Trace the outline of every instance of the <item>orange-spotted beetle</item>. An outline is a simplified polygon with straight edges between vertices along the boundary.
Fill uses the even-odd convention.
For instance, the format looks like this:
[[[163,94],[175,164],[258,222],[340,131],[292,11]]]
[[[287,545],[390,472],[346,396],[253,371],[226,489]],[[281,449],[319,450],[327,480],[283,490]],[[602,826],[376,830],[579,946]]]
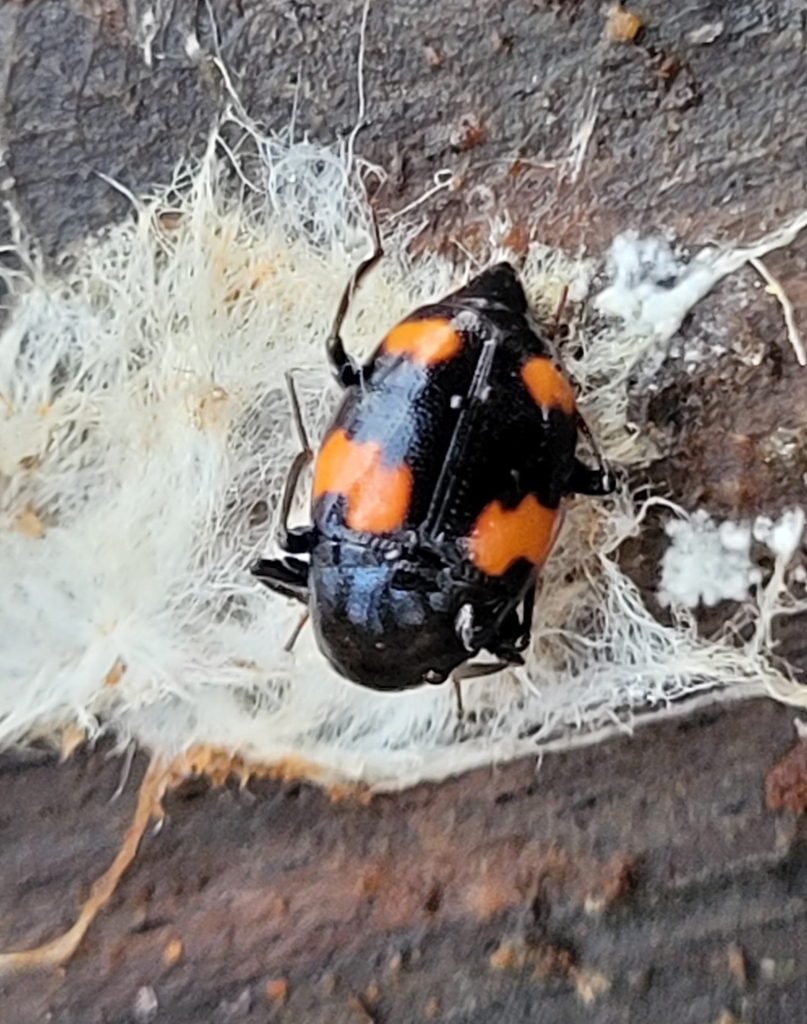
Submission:
[[[300,474],[313,455],[306,441],[296,395],[291,387],[293,413],[304,444],[290,471],[282,501],[279,543],[286,557],[256,562],[250,570],[266,587],[307,604],[320,648],[340,674],[374,690],[396,690],[488,673],[509,664],[521,664],[530,635],[537,576],[557,535],[563,498],[570,494],[605,495],[612,487],[608,470],[588,468],[574,456],[579,430],[585,430],[571,385],[551,361],[547,341],[528,321],[527,299],[513,267],[499,262],[438,303],[417,310],[389,332],[366,364],[359,367],[346,352],[339,333],[352,293],[382,253],[377,235],[375,251],[358,269],[344,292],[327,345],[328,356],[345,394],[315,460],[311,527],[289,529],[287,520]],[[477,664],[472,659],[485,650],[496,662]]]

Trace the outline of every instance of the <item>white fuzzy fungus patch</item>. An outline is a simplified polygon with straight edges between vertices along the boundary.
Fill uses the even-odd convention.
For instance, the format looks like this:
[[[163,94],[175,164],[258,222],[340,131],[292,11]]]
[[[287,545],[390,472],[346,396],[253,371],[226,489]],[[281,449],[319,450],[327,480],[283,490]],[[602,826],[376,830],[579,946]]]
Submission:
[[[764,577],[763,570],[752,560],[752,540],[766,546],[771,554],[785,563],[789,562],[800,547],[804,531],[805,515],[801,508],[786,509],[776,521],[762,515],[751,522],[724,521],[717,524],[705,510],[698,510],[688,519],[671,519],[665,525],[665,531],[672,542],[663,554],[658,599],[662,606],[676,605],[694,608],[700,605],[713,606],[724,600],[743,602],[751,590],[760,585]]]
[[[595,306],[604,314],[620,317],[633,332],[645,336],[649,342],[666,342],[676,333],[692,307],[709,293],[717,283],[752,260],[757,260],[774,250],[790,244],[807,225],[807,211],[796,217],[791,223],[770,234],[752,246],[722,250],[706,246],[688,262],[677,259],[667,242],[658,238],[642,238],[634,232],[627,232],[614,239],[609,256],[612,283],[596,297]]]
[[[703,510],[699,510],[688,520],[670,520],[665,526],[665,531],[672,542],[663,555],[661,578],[658,597],[663,607],[673,603],[694,609],[701,603],[707,606],[713,606],[724,600],[741,601],[746,598],[751,587],[761,581],[762,575],[751,559],[752,530],[750,524],[741,524],[728,521],[717,523]]]
[[[279,492],[297,448],[283,376],[295,369],[309,431],[318,437],[337,399],[324,359],[324,341],[342,287],[370,246],[366,212],[352,162],[344,152],[262,138],[252,129],[261,160],[238,162],[247,185],[234,189],[213,143],[202,164],[138,205],[132,218],[88,240],[55,277],[46,273],[21,234],[17,246],[23,269],[2,271],[10,290],[10,312],[0,342],[0,747],[76,724],[92,736],[105,729],[169,755],[198,742],[221,746],[266,764],[301,757],[320,766],[320,779],[358,780],[389,789],[525,754],[592,740],[707,694],[709,699],[769,691],[801,703],[801,690],[770,662],[770,622],[791,601],[784,583],[787,554],[776,555],[780,573],[761,592],[756,638],[743,647],[733,637],[704,641],[684,609],[670,627],[658,623],[616,561],[619,545],[640,530],[645,513],[624,489],[606,501],[577,500],[570,506],[559,544],[544,573],[527,665],[464,686],[467,721],[458,728],[450,685],[390,695],[362,689],[333,674],[305,628],[292,654],[283,651],[300,609],[255,583],[245,569],[255,556],[272,553]],[[627,373],[659,341],[646,297],[628,323],[574,332],[566,362],[582,389],[584,411],[610,457],[621,463],[639,458],[642,440],[626,427]],[[344,332],[349,350],[362,355],[411,308],[444,294],[470,275],[437,257],[407,258],[404,221],[386,221],[386,258],[359,290]],[[583,299],[593,267],[534,245],[521,274],[536,309],[550,315],[565,284]],[[703,284],[689,289],[663,323],[668,334],[681,310],[705,292]],[[296,515],[305,519],[307,500],[303,485]]]
[[[804,533],[805,521],[805,514],[803,509],[799,508],[787,509],[777,520],[772,520],[768,517],[761,516],[756,519],[753,525],[753,536],[755,540],[766,545],[777,557],[790,560],[800,547]]]

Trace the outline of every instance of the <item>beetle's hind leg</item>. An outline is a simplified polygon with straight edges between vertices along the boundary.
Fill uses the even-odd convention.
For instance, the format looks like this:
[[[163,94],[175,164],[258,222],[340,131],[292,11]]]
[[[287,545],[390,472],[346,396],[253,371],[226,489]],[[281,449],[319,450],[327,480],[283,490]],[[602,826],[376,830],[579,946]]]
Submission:
[[[283,649],[285,653],[290,653],[303,629],[307,623],[310,617],[310,613],[307,608],[301,615],[297,624],[293,630]]]
[[[337,379],[341,386],[346,387],[358,384],[361,379],[361,371],[353,358],[346,353],[340,333],[352,297],[362,280],[383,256],[383,251],[378,224],[374,209],[372,212],[372,231],[374,248],[372,254],[361,263],[355,271],[342,295],[326,345],[328,358],[334,369]]]

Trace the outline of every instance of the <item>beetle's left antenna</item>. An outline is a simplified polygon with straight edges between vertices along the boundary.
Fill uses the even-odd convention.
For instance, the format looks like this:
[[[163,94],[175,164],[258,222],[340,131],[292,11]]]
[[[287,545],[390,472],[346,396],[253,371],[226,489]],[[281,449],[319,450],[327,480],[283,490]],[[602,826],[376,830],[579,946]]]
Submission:
[[[378,262],[383,255],[379,226],[375,210],[371,206],[371,222],[374,251],[356,269],[342,295],[332,328],[326,344],[328,358],[334,369],[337,379],[341,386],[346,387],[358,384],[361,379],[361,371],[355,361],[347,354],[340,334],[342,325],[354,293],[365,276]]]

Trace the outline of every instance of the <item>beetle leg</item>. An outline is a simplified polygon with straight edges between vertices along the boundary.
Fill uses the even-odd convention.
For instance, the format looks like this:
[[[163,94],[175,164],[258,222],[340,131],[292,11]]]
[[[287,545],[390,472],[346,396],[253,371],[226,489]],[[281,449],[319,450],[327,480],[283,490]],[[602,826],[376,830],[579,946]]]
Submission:
[[[309,600],[308,577],[309,567],[307,563],[299,559],[293,558],[285,559],[259,559],[250,566],[250,572],[254,576],[269,589],[307,605]]]
[[[374,210],[372,212],[373,253],[360,264],[352,276],[341,298],[333,325],[326,343],[328,358],[334,369],[338,381],[342,387],[350,387],[361,382],[361,370],[353,358],[346,353],[340,333],[352,296],[365,276],[383,256],[383,251],[377,219]]]
[[[483,663],[466,662],[454,669],[451,675],[452,681],[456,684],[465,680],[483,677],[494,674],[512,665],[514,661],[504,658],[500,658],[495,661]]]
[[[299,601],[307,605],[309,597],[308,586],[308,564],[298,559],[268,560],[262,559],[255,562],[250,568],[252,574],[270,589],[282,595]],[[291,652],[296,641],[311,615],[306,607],[284,647],[284,651]]]
[[[614,479],[595,443],[587,424],[581,415],[577,413],[577,424],[578,428],[588,440],[594,452],[598,465],[597,469],[592,469],[576,458],[568,487],[568,493],[573,493],[592,496],[602,496],[613,492],[615,485]]]
[[[288,653],[292,651],[294,645],[300,634],[310,617],[310,613],[307,608],[302,614],[295,628],[284,646],[284,651]]]
[[[492,662],[480,663],[467,662],[454,669],[450,676],[456,697],[458,708],[458,715],[461,721],[465,712],[462,698],[461,683],[466,680],[482,677],[493,674],[515,663],[523,663],[522,659],[516,653],[515,658],[505,657]]]
[[[516,609],[511,609],[505,616],[495,633],[491,637],[491,628],[484,624],[480,625],[475,622],[475,611],[473,605],[469,602],[462,605],[455,619],[455,632],[466,650],[473,656],[483,648],[511,664],[523,663],[520,653],[528,646],[531,632],[536,586],[534,581],[525,593],[522,603],[520,618]]]
[[[555,312],[551,333],[552,338],[556,337],[558,333],[562,316],[568,299],[569,287],[565,283]]]
[[[522,600],[520,616],[516,607],[510,610],[501,623],[495,636],[491,639],[484,640],[477,648],[483,647],[506,664],[524,664],[521,652],[528,647],[531,634],[536,588],[536,584],[534,580],[525,593]]]
[[[314,456],[308,440],[291,372],[286,377],[292,408],[293,419],[303,448],[295,458],[287,477],[281,502],[280,524],[278,531],[278,543],[283,550],[291,554],[301,554],[311,552],[316,531],[313,527],[289,528],[288,519],[301,473]],[[307,605],[309,597],[308,582],[309,565],[305,561],[295,558],[259,559],[250,566],[250,573],[270,589]],[[292,645],[304,623],[301,624],[290,641]]]
[[[591,468],[575,458],[573,471],[568,484],[568,493],[578,494],[590,496],[602,496],[612,493],[614,489],[614,480],[610,472],[602,465],[596,469]]]
[[[529,644],[531,632],[535,601],[536,585],[534,581],[525,594],[522,607],[521,624],[521,631],[515,642],[515,647],[517,651],[524,651]]]
[[[462,722],[464,715],[464,707],[462,698],[461,681],[452,675],[452,683],[457,705],[457,717],[459,722]]]
[[[293,462],[287,477],[281,503],[280,522],[277,539],[280,547],[287,552],[294,554],[307,553],[311,549],[314,532],[312,527],[289,529],[288,521],[300,476],[313,457],[313,451],[309,443],[298,398],[291,372],[286,377],[291,402],[293,419],[302,447]]]

